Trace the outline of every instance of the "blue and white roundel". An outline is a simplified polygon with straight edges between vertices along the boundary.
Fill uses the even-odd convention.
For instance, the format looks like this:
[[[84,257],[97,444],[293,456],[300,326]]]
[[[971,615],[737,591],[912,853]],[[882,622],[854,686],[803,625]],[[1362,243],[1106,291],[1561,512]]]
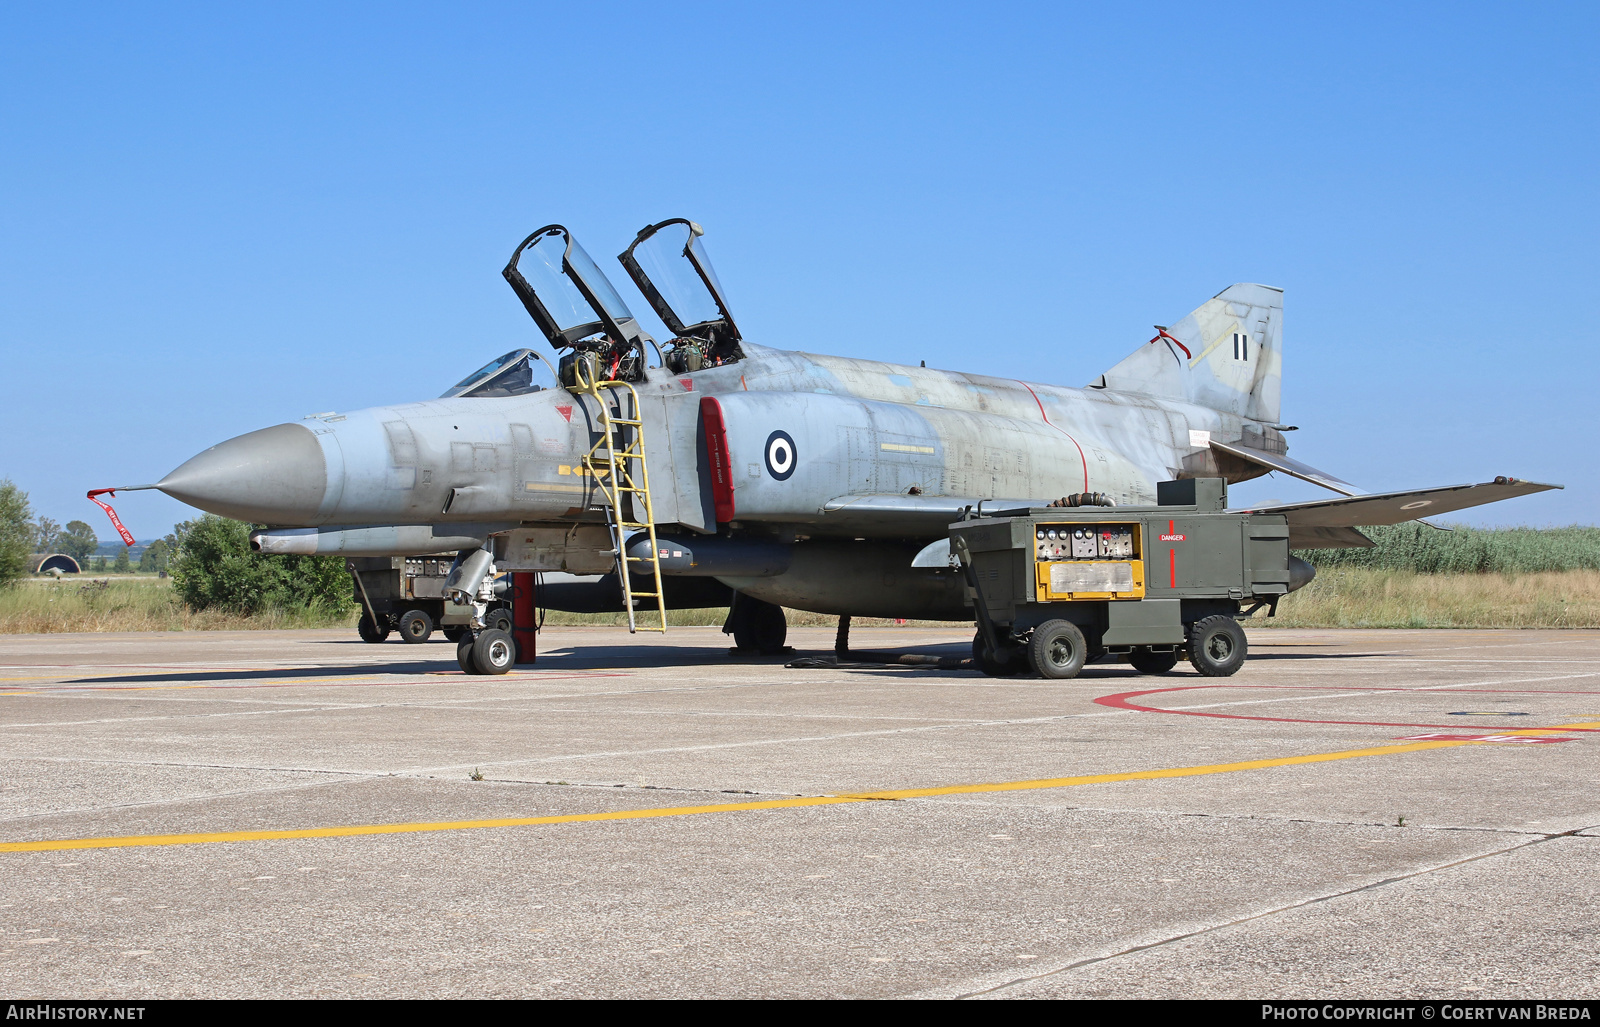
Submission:
[[[797,464],[797,457],[795,443],[789,434],[781,430],[771,432],[765,446],[765,462],[768,473],[776,480],[787,480],[793,473]]]

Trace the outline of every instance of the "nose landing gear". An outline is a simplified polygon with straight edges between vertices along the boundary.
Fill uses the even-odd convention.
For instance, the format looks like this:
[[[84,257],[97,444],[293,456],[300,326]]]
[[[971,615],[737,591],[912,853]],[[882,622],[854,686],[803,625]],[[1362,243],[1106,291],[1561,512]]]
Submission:
[[[507,673],[516,661],[516,645],[510,633],[499,628],[487,628],[474,637],[466,636],[457,644],[457,663],[466,674],[501,675]]]

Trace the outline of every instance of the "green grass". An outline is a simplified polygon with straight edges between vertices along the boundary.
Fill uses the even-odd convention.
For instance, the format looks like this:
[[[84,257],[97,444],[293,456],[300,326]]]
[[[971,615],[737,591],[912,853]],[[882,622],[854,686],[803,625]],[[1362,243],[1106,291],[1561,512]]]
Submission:
[[[1320,568],[1314,582],[1281,600],[1277,617],[1268,619],[1263,612],[1246,622],[1252,627],[1365,628],[1600,628],[1600,571],[1584,570],[1497,574],[1424,574],[1413,571],[1354,567]]]
[[[107,632],[193,630],[237,630],[355,626],[356,612],[329,615],[303,610],[274,610],[253,616],[213,610],[195,612],[182,605],[173,594],[168,580],[149,575],[93,578],[86,576],[25,579],[9,587],[0,588],[0,633]]]
[[[1321,570],[1359,568],[1409,571],[1427,574],[1514,573],[1589,570],[1600,570],[1600,527],[1580,526],[1540,529],[1531,528],[1483,529],[1459,527],[1446,531],[1415,523],[1360,529],[1377,544],[1375,548],[1300,551],[1296,553]]]
[[[1255,617],[1251,625],[1292,627],[1505,628],[1600,628],[1600,527],[1439,530],[1418,524],[1363,529],[1378,545],[1372,549],[1300,551],[1319,571],[1314,583],[1282,600],[1278,618]],[[167,580],[136,574],[99,578],[27,579],[0,591],[0,633],[355,627],[355,612],[330,615],[306,610],[275,610],[255,615],[189,610],[176,600]],[[619,626],[627,623],[623,614],[576,614],[548,611],[547,626]],[[669,626],[722,625],[725,608],[669,611]],[[789,625],[833,627],[836,617],[789,610]],[[893,620],[855,618],[854,627],[895,626]]]

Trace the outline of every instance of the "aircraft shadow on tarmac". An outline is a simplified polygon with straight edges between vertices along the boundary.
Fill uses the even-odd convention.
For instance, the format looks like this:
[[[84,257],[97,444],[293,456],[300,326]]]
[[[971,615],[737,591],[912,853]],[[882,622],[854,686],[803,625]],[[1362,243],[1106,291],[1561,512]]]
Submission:
[[[395,674],[404,675],[420,675],[458,669],[455,660],[447,661],[413,661],[392,664],[324,665],[236,670],[177,672],[132,675],[118,680],[130,684],[169,682],[173,683],[240,682],[301,678],[360,677]],[[104,677],[63,680],[61,684],[105,685],[109,679]]]
[[[703,646],[641,645],[621,650],[604,646],[555,647],[542,655],[540,663],[517,665],[517,671],[647,669],[652,666],[781,666],[801,656],[834,657],[832,649],[796,650],[770,655],[731,655],[727,648]],[[186,683],[272,681],[317,678],[438,675],[442,672],[459,672],[453,659],[410,660],[398,662],[228,670],[171,672],[130,676],[126,681],[145,683]],[[970,668],[952,669],[873,662],[870,657],[890,657],[907,653],[960,659],[971,653],[967,643],[946,643],[906,649],[855,650],[839,662],[839,669],[858,671],[877,670],[921,674],[977,673]],[[1249,661],[1378,659],[1392,654],[1384,653],[1256,653]],[[1084,676],[1140,676],[1126,664],[1104,662],[1084,667]],[[105,685],[106,677],[67,679],[62,684]],[[870,654],[866,660],[850,658]]]

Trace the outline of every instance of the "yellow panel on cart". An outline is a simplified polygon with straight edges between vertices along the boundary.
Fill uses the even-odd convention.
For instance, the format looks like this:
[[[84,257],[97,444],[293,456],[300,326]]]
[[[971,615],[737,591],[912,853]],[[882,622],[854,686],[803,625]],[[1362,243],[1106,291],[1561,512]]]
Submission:
[[[1036,561],[1036,601],[1052,601],[1128,599],[1142,599],[1145,594],[1144,562],[1140,560],[1108,561]]]

